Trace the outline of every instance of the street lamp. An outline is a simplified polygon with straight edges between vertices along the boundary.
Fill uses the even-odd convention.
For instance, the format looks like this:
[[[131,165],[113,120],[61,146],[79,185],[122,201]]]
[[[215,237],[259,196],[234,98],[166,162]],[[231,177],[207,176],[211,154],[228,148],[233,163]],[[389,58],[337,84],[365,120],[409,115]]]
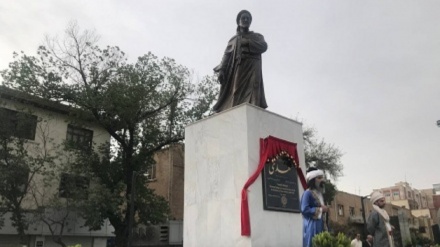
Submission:
[[[132,246],[133,232],[132,232],[134,220],[134,199],[136,191],[135,190],[136,177],[139,175],[147,177],[149,173],[145,173],[144,171],[133,171],[132,176],[132,180],[131,178],[132,184],[130,199],[130,203],[129,220],[129,225],[128,230],[129,236],[128,243],[127,247],[131,247]]]
[[[368,235],[367,226],[366,218],[365,214],[364,199],[366,199],[370,197],[370,195],[365,195],[367,196],[362,196],[361,199],[362,215],[362,216],[364,223],[364,236],[367,236]]]

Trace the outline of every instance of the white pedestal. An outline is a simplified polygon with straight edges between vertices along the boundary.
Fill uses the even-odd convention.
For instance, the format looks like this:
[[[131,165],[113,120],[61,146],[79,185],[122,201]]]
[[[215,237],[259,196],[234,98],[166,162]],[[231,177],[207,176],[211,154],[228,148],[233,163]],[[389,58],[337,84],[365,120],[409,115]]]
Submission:
[[[241,191],[246,181],[257,168],[259,160],[259,140],[271,135],[297,144],[301,168],[305,171],[304,160],[302,126],[297,122],[248,104],[244,104],[225,111],[187,126],[185,131],[185,167],[184,202],[184,247],[191,247],[285,247],[302,247],[302,217],[300,213],[291,213],[263,210],[263,197],[261,176],[250,186],[248,194],[251,229],[251,237],[241,237]],[[299,196],[303,191],[300,181],[298,180]]]

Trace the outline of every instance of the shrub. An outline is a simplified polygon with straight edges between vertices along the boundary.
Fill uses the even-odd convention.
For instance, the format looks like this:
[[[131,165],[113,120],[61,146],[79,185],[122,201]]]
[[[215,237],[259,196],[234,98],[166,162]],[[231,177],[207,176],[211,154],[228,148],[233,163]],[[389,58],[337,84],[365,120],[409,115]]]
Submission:
[[[336,237],[336,245],[337,243],[336,247],[349,247],[351,246],[351,242],[349,238],[344,234],[342,233],[338,233],[338,235]]]
[[[332,236],[329,232],[322,232],[322,233],[315,235],[312,240],[313,247],[350,247],[350,243],[351,243],[348,237],[344,234],[340,232],[336,237]]]

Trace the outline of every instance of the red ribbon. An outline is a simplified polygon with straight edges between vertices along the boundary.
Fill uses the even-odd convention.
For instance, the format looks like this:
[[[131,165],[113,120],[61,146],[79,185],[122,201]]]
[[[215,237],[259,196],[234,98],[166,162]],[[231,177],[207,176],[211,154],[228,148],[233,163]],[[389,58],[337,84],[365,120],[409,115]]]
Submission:
[[[241,213],[241,236],[250,236],[250,220],[248,203],[247,190],[255,181],[261,173],[266,163],[268,158],[272,158],[278,154],[282,151],[285,151],[288,155],[292,157],[296,165],[296,170],[299,177],[304,190],[307,188],[305,177],[299,164],[298,154],[297,152],[296,143],[289,142],[269,135],[266,139],[260,139],[260,159],[259,164],[257,169],[247,181],[244,186],[242,190]]]

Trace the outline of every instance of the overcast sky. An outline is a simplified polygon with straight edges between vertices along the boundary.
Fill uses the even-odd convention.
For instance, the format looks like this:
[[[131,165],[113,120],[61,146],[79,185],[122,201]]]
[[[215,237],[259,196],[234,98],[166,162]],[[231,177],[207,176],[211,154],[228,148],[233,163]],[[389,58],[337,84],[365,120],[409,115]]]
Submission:
[[[131,61],[150,51],[159,57],[168,56],[191,69],[200,77],[212,73],[212,68],[219,63],[227,42],[235,33],[237,13],[243,9],[249,10],[253,17],[251,29],[264,35],[269,47],[263,55],[263,72],[268,110],[292,118],[298,118],[318,131],[318,135],[341,149],[343,153],[344,176],[337,181],[338,189],[351,193],[364,195],[368,194],[375,188],[387,187],[405,180],[418,189],[432,188],[432,184],[440,182],[440,129],[435,124],[440,117],[440,0],[398,0],[394,1],[382,0],[271,0],[238,1],[234,0],[149,0],[145,1],[89,0],[65,1],[61,0],[15,1],[0,0],[0,69],[5,69],[12,60],[12,51],[23,51],[28,54],[35,54],[37,47],[43,43],[44,35],[61,35],[70,20],[77,20],[82,29],[95,29],[100,36],[100,45],[117,45],[128,54]]]

